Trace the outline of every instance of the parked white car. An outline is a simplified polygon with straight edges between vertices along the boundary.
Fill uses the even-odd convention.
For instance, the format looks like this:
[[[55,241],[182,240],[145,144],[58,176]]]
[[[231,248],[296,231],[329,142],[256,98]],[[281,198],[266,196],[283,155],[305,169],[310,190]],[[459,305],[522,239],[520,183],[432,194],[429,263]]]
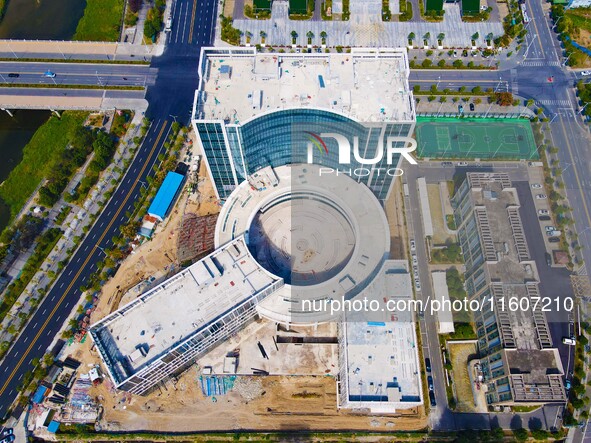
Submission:
[[[547,195],[545,194],[537,194],[535,197],[535,198],[540,200],[547,199]]]

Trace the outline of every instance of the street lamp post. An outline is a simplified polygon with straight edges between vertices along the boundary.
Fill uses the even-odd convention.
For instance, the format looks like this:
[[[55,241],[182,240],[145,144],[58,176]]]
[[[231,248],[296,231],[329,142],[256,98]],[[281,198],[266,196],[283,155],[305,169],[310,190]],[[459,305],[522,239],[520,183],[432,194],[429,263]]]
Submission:
[[[589,104],[589,102],[587,103],[582,107],[578,113],[578,114],[582,114],[582,113],[584,110]]]
[[[15,52],[10,45],[9,41],[8,43],[7,43],[10,50],[13,54],[15,58],[19,59],[18,55]]]
[[[570,58],[574,52],[571,52],[565,60],[562,65],[562,66],[566,66],[567,63]]]

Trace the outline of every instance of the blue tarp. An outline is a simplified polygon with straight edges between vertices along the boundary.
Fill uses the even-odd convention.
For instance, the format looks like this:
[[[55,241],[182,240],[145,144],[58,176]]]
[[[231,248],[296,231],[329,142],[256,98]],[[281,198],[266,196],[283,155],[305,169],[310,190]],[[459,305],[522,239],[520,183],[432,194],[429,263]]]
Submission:
[[[148,214],[163,220],[166,216],[171,208],[184,180],[184,176],[175,172],[169,172],[158,191],[148,210]]]
[[[565,36],[566,41],[570,41],[571,44],[576,48],[580,50],[589,56],[591,56],[591,51],[585,47],[572,40],[567,36]]]
[[[47,387],[43,386],[39,386],[32,399],[33,403],[42,403],[43,400],[46,392],[47,392]]]
[[[51,421],[48,426],[47,428],[49,432],[54,433],[55,433],[58,431],[60,424],[59,422],[55,421]]]

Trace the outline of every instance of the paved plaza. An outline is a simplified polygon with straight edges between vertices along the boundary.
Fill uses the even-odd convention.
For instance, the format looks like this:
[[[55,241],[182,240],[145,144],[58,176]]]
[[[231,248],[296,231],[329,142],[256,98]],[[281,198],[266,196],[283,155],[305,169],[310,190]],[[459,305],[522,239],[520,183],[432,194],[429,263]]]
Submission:
[[[433,47],[437,45],[437,36],[441,33],[446,34],[443,43],[444,47],[471,47],[471,36],[478,32],[479,36],[477,46],[486,47],[485,37],[491,33],[496,37],[503,34],[502,22],[463,23],[461,18],[458,4],[444,4],[445,13],[443,22],[382,22],[381,17],[381,10],[367,7],[362,11],[352,10],[350,21],[301,21],[289,19],[287,1],[277,0],[273,3],[271,20],[236,19],[233,25],[245,34],[251,33],[251,44],[262,43],[260,32],[264,32],[266,36],[266,44],[273,46],[291,46],[292,42],[291,31],[297,31],[297,46],[305,46],[308,42],[307,34],[311,31],[313,35],[312,46],[320,46],[322,42],[320,35],[323,31],[327,33],[326,45],[332,47],[336,46],[377,47],[403,47],[408,45],[407,37],[412,31],[416,36],[415,47],[425,34],[430,33],[429,45]],[[247,40],[243,37],[243,44]]]

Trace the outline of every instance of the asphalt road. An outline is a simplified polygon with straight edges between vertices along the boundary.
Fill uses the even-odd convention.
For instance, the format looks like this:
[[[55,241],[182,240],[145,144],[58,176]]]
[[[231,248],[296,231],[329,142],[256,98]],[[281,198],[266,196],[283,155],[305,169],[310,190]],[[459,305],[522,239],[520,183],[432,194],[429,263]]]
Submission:
[[[102,256],[97,246],[108,247],[110,239],[124,220],[122,216],[138,196],[138,181],[145,178],[160,150],[173,117],[187,123],[197,83],[196,73],[200,48],[213,42],[216,8],[216,1],[177,0],[173,12],[173,29],[167,36],[168,47],[164,55],[155,59],[147,71],[127,71],[128,67],[96,65],[86,69],[83,65],[68,64],[68,72],[56,71],[56,80],[62,76],[72,82],[88,80],[98,84],[101,77],[123,83],[123,76],[137,82],[139,77],[154,79],[146,92],[150,106],[146,114],[155,121],[135,160],[111,201],[86,237],[80,251],[88,247],[91,252],[77,253],[50,292],[0,368],[0,377],[3,381],[0,391],[0,416],[4,414],[15,396],[15,388],[25,372],[31,368],[30,360],[41,356],[79,299],[80,293],[77,288],[86,280]],[[555,35],[550,30],[539,0],[526,0],[532,21],[527,39],[527,58],[518,64],[503,61],[499,71],[411,71],[410,84],[420,84],[425,90],[432,84],[439,84],[439,88],[466,86],[509,90],[526,98],[533,98],[553,119],[552,133],[555,145],[560,148],[559,156],[565,170],[563,175],[582,244],[586,247],[583,253],[588,262],[591,258],[591,219],[589,209],[591,205],[591,169],[591,155],[577,112],[577,104],[571,87],[579,75],[560,69],[560,48]],[[489,419],[477,414],[454,414],[445,407],[445,390],[442,384],[443,371],[433,319],[426,318],[420,329],[428,338],[422,342],[431,356],[438,406],[434,408],[432,424],[438,429],[479,428],[490,426]],[[555,292],[564,287],[565,277],[541,270],[541,291]],[[553,337],[563,334],[566,321],[559,316],[555,321],[551,319]],[[426,276],[426,253],[422,247],[418,249],[420,276]],[[38,76],[47,70],[47,64],[30,71],[23,71],[23,76]],[[422,297],[428,296],[430,291],[429,279],[422,278]],[[569,350],[560,348],[564,368],[568,367]],[[416,239],[421,238],[422,225],[413,222]],[[416,200],[416,191],[411,187],[411,200]],[[0,66],[0,72],[15,72]],[[540,414],[552,416],[544,408]],[[530,215],[524,213],[524,224]],[[416,221],[417,213],[410,216]],[[533,254],[539,254],[534,246]],[[554,77],[552,84],[548,77]]]
[[[103,64],[81,63],[42,63],[20,62],[0,62],[0,87],[2,83],[9,84],[89,85],[110,86],[150,86],[154,84],[158,70],[147,65],[127,64]],[[54,73],[56,77],[47,77],[43,74],[49,71]]]
[[[213,39],[217,4],[215,0],[177,0],[173,18],[173,35],[175,29],[180,38],[175,41],[171,39],[163,56],[153,59],[152,69],[157,69],[158,75],[153,85],[148,88],[147,95],[150,105],[146,113],[153,122],[135,158],[117,189],[74,255],[57,280],[0,366],[0,417],[5,416],[17,395],[16,390],[25,373],[32,369],[32,360],[43,356],[73,309],[79,302],[81,294],[79,288],[96,268],[96,263],[104,257],[101,249],[111,247],[111,237],[118,233],[119,226],[126,221],[125,212],[133,209],[133,203],[139,196],[140,181],[145,181],[150,174],[169,132],[174,118],[185,124],[189,121],[189,112],[197,85],[196,73],[201,46],[213,44]],[[88,69],[106,69],[115,75],[122,75],[122,71],[110,71],[102,64]],[[147,67],[137,68],[140,72]]]

